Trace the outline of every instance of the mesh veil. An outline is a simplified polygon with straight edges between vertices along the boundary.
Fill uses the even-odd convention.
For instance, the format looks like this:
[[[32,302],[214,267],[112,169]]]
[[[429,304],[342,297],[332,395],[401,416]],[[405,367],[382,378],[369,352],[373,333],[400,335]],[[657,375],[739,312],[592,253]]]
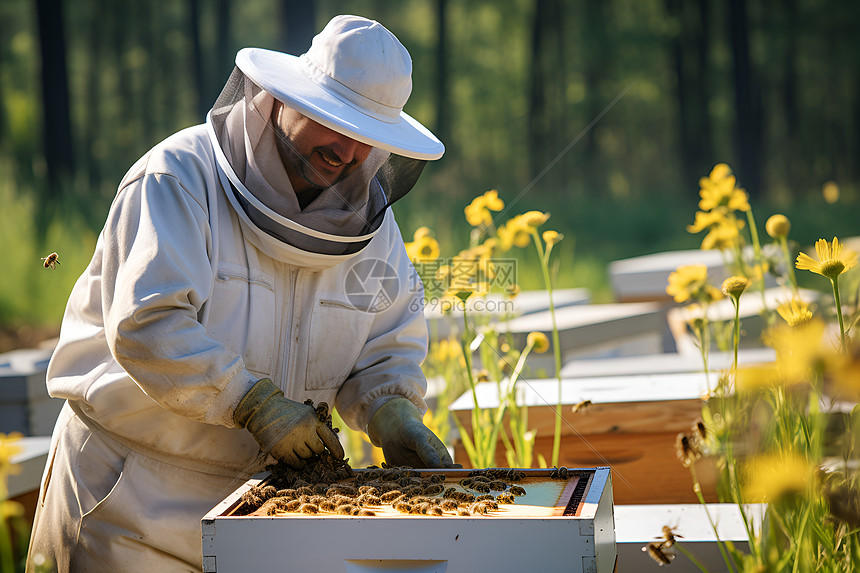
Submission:
[[[290,183],[278,152],[276,138],[289,145],[280,132],[274,129],[270,117],[275,98],[262,90],[236,66],[208,116],[215,136],[229,164],[221,168],[232,171],[231,188],[225,191],[233,194],[250,219],[263,231],[281,241],[308,252],[333,255],[352,254],[364,248],[382,223],[386,209],[410,191],[426,165],[426,161],[399,156],[378,148],[372,150],[366,160],[340,181],[321,191],[319,195],[302,208]]]

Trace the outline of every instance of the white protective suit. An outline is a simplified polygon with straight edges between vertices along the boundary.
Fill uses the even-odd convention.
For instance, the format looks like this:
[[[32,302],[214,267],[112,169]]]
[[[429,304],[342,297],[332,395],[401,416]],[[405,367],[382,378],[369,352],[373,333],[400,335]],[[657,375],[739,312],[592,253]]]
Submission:
[[[166,139],[135,164],[122,181],[90,265],[74,287],[65,313],[60,340],[48,370],[49,393],[69,401],[58,421],[43,482],[28,563],[38,552],[72,570],[201,570],[200,518],[263,465],[258,445],[248,431],[236,428],[231,417],[237,404],[256,380],[269,376],[291,400],[333,403],[349,426],[364,431],[372,413],[388,399],[406,396],[424,412],[426,383],[419,366],[426,354],[427,334],[422,311],[423,292],[389,207],[379,230],[367,246],[355,255],[314,255],[281,242],[253,225],[232,194],[205,126],[194,126]],[[363,275],[378,260],[397,276],[397,293],[371,309],[355,308],[355,274]]]

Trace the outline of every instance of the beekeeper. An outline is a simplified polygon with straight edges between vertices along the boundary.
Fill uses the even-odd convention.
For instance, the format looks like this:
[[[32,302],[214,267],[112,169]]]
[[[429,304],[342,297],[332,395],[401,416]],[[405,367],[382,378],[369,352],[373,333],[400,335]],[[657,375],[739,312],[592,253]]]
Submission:
[[[90,264],[72,291],[46,381],[51,395],[68,400],[56,424],[41,490],[28,561],[50,559],[60,571],[201,570],[201,517],[264,465],[268,454],[298,468],[304,459],[327,450],[341,458],[344,454],[336,436],[303,401],[334,405],[350,428],[366,431],[392,465],[447,467],[453,463],[443,444],[422,422],[426,381],[419,367],[427,347],[422,287],[407,256],[390,205],[411,189],[425,162],[443,155],[441,141],[402,110],[411,92],[411,59],[403,45],[379,23],[353,16],[334,17],[301,57],[249,47],[237,53],[235,69],[204,124],[185,129],[158,144],[135,164],[122,180]]]

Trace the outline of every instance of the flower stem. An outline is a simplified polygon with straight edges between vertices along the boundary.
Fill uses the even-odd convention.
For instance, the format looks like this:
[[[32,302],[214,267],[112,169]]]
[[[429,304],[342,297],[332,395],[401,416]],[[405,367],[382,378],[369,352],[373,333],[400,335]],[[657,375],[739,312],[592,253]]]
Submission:
[[[547,257],[544,252],[541,240],[536,229],[532,228],[531,232],[539,257],[544,280],[549,299],[549,307],[552,324],[552,343],[556,375],[558,382],[558,399],[556,407],[556,416],[554,430],[552,458],[552,465],[557,467],[559,462],[561,434],[562,406],[561,350],[553,300],[552,283],[549,271]]]
[[[794,269],[794,265],[791,259],[788,248],[787,237],[782,235],[780,238],[780,244],[783,256],[786,264],[788,277],[793,291],[797,295],[798,293],[798,287]]]
[[[832,277],[831,281],[833,289],[837,315],[840,329],[841,347],[843,353],[847,352],[847,348],[841,303],[838,285],[838,277]]]

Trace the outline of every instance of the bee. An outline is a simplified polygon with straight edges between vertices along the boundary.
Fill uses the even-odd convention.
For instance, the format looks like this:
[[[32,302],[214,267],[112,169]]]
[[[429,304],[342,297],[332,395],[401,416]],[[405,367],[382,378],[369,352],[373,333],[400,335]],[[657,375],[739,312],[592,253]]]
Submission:
[[[441,507],[437,506],[433,506],[427,510],[426,514],[431,515],[439,516],[443,515],[443,510]]]
[[[443,474],[434,474],[432,475],[431,475],[429,479],[430,479],[431,483],[439,483],[444,482],[446,478]]]
[[[477,502],[470,506],[469,511],[472,515],[484,515],[488,512],[488,508],[485,502]]]
[[[472,483],[471,489],[472,489],[480,493],[489,493],[491,487],[487,483],[483,482]]]
[[[373,495],[378,495],[378,490],[376,487],[368,485],[363,485],[358,488],[358,492],[361,494],[367,494],[369,493]]]
[[[509,493],[503,493],[496,497],[496,502],[504,504],[513,504],[515,500],[514,496]]]
[[[376,514],[374,511],[366,509],[361,509],[358,513],[357,515],[362,516],[375,516]]]
[[[507,485],[504,481],[498,480],[489,483],[489,486],[491,490],[499,491],[503,491],[507,489]]]
[[[286,503],[284,507],[287,511],[296,511],[302,505],[302,501],[295,499],[297,500],[292,500]]]
[[[391,503],[397,498],[403,495],[401,491],[394,489],[396,490],[391,490],[385,493],[380,496],[380,500],[386,503]]]
[[[434,495],[442,493],[444,491],[444,487],[439,483],[435,483],[427,486],[424,490],[425,494],[430,495]]]
[[[707,429],[705,425],[701,419],[698,419],[693,427],[694,433],[697,437],[699,441],[706,441],[708,438],[708,433]]]
[[[356,499],[357,503],[364,505],[378,506],[381,505],[381,501],[379,497],[371,494],[364,494]]]
[[[646,546],[642,547],[642,551],[646,552],[651,558],[661,566],[672,563],[670,562],[674,557],[674,555],[666,551],[666,549],[662,543],[656,543],[652,542]]]
[[[291,499],[295,499],[297,495],[296,491],[292,489],[282,489],[277,491],[277,497]]]
[[[442,510],[447,511],[456,511],[458,504],[455,500],[449,499],[443,501],[440,506]]]
[[[588,407],[592,406],[592,400],[584,400],[574,405],[571,409],[572,413],[577,413],[585,411]]]
[[[674,528],[667,525],[662,528],[663,535],[662,539],[663,539],[662,545],[668,548],[675,544],[676,540],[676,537],[683,538],[683,536],[679,534],[675,533]]]
[[[331,487],[327,484],[323,483],[319,483],[312,487],[313,492],[319,495],[326,495],[328,490]]]
[[[413,507],[409,504],[404,502],[397,502],[393,504],[393,508],[398,511],[404,513],[410,513]]]
[[[319,513],[319,508],[317,505],[310,503],[306,503],[301,505],[298,509],[299,512],[307,514],[315,514]]]
[[[446,498],[451,497],[451,494],[457,491],[454,487],[449,487],[444,489],[442,493],[442,497]]]
[[[282,512],[282,510],[275,505],[271,505],[267,508],[266,513],[267,516],[272,516]]]
[[[55,252],[53,252],[46,257],[41,258],[44,262],[44,268],[48,268],[55,269],[55,264],[61,264],[58,258],[58,254]]]
[[[335,510],[337,514],[348,515],[353,515],[353,510],[357,509],[356,507],[350,504],[344,504],[336,507]]]
[[[460,516],[470,516],[471,514],[468,508],[459,507],[457,510],[457,514]]]
[[[300,495],[304,495],[309,496],[315,495],[316,493],[313,488],[306,486],[304,486],[297,489],[297,493]]]
[[[491,501],[496,500],[494,496],[490,494],[484,494],[476,497],[476,501]]]
[[[469,488],[470,487],[472,483],[472,479],[470,478],[465,478],[459,481],[459,485],[460,485],[465,488]]]
[[[560,467],[558,468],[554,468],[550,475],[551,479],[569,479],[569,472],[568,468],[564,467]]]
[[[336,506],[333,501],[329,500],[325,500],[319,503],[319,510],[329,512],[335,512]]]
[[[510,489],[510,493],[515,496],[522,496],[526,495],[526,491],[523,487],[515,485],[513,485]]]

